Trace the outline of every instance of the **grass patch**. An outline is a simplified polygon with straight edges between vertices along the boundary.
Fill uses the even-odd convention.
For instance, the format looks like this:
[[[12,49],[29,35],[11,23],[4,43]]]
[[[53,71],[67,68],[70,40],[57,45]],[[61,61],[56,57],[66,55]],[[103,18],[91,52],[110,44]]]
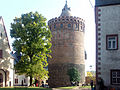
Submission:
[[[82,86],[79,88],[91,88],[91,86]]]
[[[59,87],[56,89],[73,89],[78,87],[83,88],[91,88],[91,86],[72,86],[68,87]]]
[[[68,87],[59,87],[56,89],[72,89],[78,87],[76,86],[72,86]]]
[[[4,88],[0,88],[0,90],[53,90],[51,88],[47,88],[39,87],[2,87]]]
[[[1,87],[0,90],[53,90],[51,88],[47,88],[39,87]],[[55,89],[73,89],[79,87],[77,86],[71,86],[69,87],[59,87]],[[83,86],[85,87],[80,86],[80,88],[91,88],[91,86]]]

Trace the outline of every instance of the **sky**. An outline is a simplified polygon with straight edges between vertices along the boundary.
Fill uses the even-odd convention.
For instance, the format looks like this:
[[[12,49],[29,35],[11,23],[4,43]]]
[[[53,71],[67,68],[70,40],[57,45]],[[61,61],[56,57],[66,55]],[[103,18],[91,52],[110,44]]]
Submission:
[[[12,43],[13,41],[10,36],[10,29],[11,25],[10,25],[15,17],[20,17],[22,13],[23,14],[28,13],[32,11],[33,12],[37,11],[38,12],[44,16],[47,20],[47,21],[53,18],[58,17],[59,17],[65,4],[66,0],[1,0],[0,3],[0,16],[2,16],[4,21],[5,26],[7,31],[7,33],[11,47],[12,49]],[[91,70],[95,70],[95,29],[94,10],[94,6],[95,0],[67,0],[68,4],[68,5],[71,9],[72,16],[80,17],[81,18],[85,20],[85,49],[87,53],[87,60],[85,60],[86,66],[86,71]],[[92,65],[92,68],[88,67],[91,65]]]

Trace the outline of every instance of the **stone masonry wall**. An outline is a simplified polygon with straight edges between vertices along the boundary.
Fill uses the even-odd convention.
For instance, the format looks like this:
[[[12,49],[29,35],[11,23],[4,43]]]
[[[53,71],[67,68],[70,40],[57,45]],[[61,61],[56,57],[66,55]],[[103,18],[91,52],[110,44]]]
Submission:
[[[97,24],[96,29],[96,37],[97,35],[96,43],[97,47],[96,48],[96,67],[97,79],[98,81],[101,77],[104,81],[104,83],[107,87],[108,86],[118,87],[120,85],[111,85],[111,70],[118,69],[116,70],[120,70],[120,42],[119,44],[120,38],[120,27],[119,25],[120,21],[119,17],[120,19],[120,5],[110,5],[112,6],[96,7],[96,26]],[[118,49],[116,50],[107,50],[106,45],[106,36],[109,35],[118,35]]]
[[[80,83],[83,83],[84,81],[85,75],[84,77],[85,73],[84,71],[85,69],[85,65],[83,64],[79,64],[81,65],[77,64],[65,63],[66,64],[62,63],[64,64],[50,64],[48,65],[49,73],[49,82],[48,82],[50,87],[57,87],[66,86],[70,86],[71,84],[69,79],[69,75],[68,77],[67,72],[69,69],[74,67],[77,68],[80,73]]]
[[[82,78],[80,79],[83,81],[85,75],[84,62],[85,57],[84,42],[84,30],[85,26],[84,21],[83,19],[77,17],[67,16],[63,16],[49,20],[48,24],[51,30],[52,34],[52,55],[51,53],[52,58],[48,60],[49,67],[48,67],[50,79],[49,80],[49,86],[51,87],[68,86],[70,85],[69,78],[67,74],[66,73],[70,63],[74,65],[82,65],[78,68],[82,69],[79,71],[83,72],[81,74]]]

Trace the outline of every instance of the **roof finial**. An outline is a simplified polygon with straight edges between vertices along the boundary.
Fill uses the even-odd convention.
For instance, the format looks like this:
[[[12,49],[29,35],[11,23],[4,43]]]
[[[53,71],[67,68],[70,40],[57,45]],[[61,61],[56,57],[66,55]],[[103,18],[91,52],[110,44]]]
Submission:
[[[71,16],[70,10],[71,11],[67,4],[67,0],[66,1],[64,8],[62,10],[61,16]]]
[[[67,4],[67,0],[66,0],[66,4]]]

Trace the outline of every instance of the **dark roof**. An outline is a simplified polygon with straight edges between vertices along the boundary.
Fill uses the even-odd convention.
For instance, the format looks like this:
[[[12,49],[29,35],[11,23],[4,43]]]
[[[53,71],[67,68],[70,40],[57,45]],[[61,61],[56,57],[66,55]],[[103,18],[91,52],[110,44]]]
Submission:
[[[95,6],[105,6],[112,5],[116,5],[120,4],[120,0],[95,0]]]

